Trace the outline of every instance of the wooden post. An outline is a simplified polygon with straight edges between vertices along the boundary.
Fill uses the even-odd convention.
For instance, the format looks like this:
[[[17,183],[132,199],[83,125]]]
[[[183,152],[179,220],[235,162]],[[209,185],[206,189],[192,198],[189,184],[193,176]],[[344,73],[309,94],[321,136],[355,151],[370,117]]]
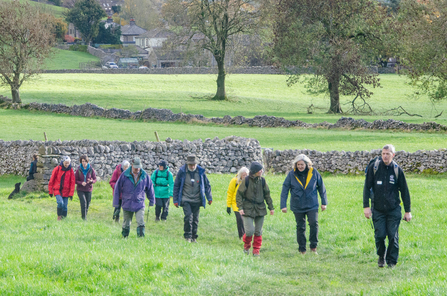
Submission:
[[[47,136],[45,131],[44,134],[45,142],[47,142]]]
[[[157,142],[160,142],[159,137],[157,131],[154,132]]]

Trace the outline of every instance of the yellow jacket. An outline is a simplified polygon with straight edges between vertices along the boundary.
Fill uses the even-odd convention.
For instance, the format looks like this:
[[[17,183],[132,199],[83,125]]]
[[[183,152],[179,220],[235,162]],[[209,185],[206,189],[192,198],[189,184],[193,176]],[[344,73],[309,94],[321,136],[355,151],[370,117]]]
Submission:
[[[235,183],[237,182],[237,176],[235,176],[235,177],[231,179],[228,189],[227,194],[227,207],[232,207],[232,208],[234,212],[238,212],[239,211],[237,206],[236,203],[236,194],[240,184]]]

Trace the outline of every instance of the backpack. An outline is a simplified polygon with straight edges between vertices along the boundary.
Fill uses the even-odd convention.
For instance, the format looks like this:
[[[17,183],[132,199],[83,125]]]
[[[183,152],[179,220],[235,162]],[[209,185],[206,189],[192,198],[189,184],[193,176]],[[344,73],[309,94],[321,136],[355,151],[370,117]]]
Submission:
[[[159,177],[159,171],[158,169],[154,172],[156,173],[155,178],[155,182],[154,182],[156,186],[168,187],[168,185],[161,185],[157,184],[157,180]],[[168,181],[169,175],[169,171],[168,169],[166,176],[166,180]]]
[[[368,168],[372,163],[374,163],[373,170],[374,174],[374,176],[377,171],[381,160],[382,160],[382,157],[380,156],[374,157],[376,158],[371,159],[365,170],[365,176],[366,176]],[[395,161],[393,160],[392,162],[396,178],[396,183],[398,179],[398,169],[399,167]]]
[[[245,179],[245,187],[248,188],[249,181],[249,177],[248,175]],[[261,177],[263,190],[265,188],[265,184],[266,184],[265,178]]]

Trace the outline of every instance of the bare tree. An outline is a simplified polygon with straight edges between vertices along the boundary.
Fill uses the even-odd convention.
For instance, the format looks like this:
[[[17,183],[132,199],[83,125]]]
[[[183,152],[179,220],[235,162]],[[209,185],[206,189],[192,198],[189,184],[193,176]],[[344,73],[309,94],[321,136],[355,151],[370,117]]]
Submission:
[[[248,0],[191,0],[187,1],[175,0],[169,0],[162,8],[162,12],[165,20],[169,23],[171,30],[181,37],[187,37],[182,39],[183,43],[187,40],[189,45],[196,50],[201,51],[204,49],[210,52],[216,61],[218,69],[217,86],[217,91],[214,97],[215,100],[226,100],[225,83],[225,57],[230,37],[242,33],[250,33],[256,26],[257,21],[259,17],[259,11],[255,8],[254,1]]]
[[[53,32],[54,25],[51,21],[52,18],[45,14],[35,7],[31,7],[28,3],[16,1],[0,2],[0,80],[2,84],[9,85],[11,89],[12,97],[14,103],[21,103],[19,89],[22,83],[38,73],[45,59],[49,56],[55,39]]]

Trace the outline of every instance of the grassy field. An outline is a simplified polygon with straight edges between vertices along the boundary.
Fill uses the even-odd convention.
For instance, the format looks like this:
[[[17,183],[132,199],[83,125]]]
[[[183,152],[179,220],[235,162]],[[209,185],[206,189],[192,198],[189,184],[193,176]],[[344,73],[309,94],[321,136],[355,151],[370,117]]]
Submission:
[[[0,294],[5,295],[205,295],[447,295],[447,244],[444,232],[447,225],[445,192],[447,188],[445,176],[425,177],[410,175],[407,179],[412,197],[413,220],[409,223],[402,222],[400,229],[400,255],[398,265],[392,270],[378,268],[374,245],[373,231],[362,210],[362,191],[363,177],[323,175],[327,189],[329,203],[327,211],[319,213],[319,255],[299,255],[297,248],[293,213],[279,213],[279,193],[284,176],[266,176],[271,189],[276,215],[267,217],[264,224],[261,258],[243,255],[242,244],[238,239],[234,215],[228,216],[226,212],[226,191],[231,175],[210,175],[214,203],[201,211],[198,244],[188,244],[182,239],[183,227],[183,211],[172,206],[166,223],[154,223],[154,208],[150,209],[145,238],[137,239],[134,220],[128,240],[121,239],[121,226],[112,223],[111,190],[106,182],[95,185],[87,223],[81,220],[79,201],[76,195],[69,203],[68,219],[56,222],[56,199],[36,194],[13,200],[6,199],[19,177],[0,176],[0,214],[2,243],[0,247]]]
[[[63,50],[55,48],[54,53],[47,61],[45,65],[45,69],[50,70],[73,69],[80,69],[79,64],[92,61],[100,61],[99,58],[88,53],[75,51]]]
[[[0,109],[0,140],[43,140],[43,133],[46,132],[49,140],[78,140],[83,139],[135,141],[155,141],[154,131],[158,132],[161,140],[171,137],[173,139],[188,140],[212,138],[217,136],[221,138],[232,135],[258,139],[262,147],[278,149],[313,149],[321,151],[343,150],[348,151],[379,149],[386,143],[391,142],[395,145],[397,150],[405,150],[411,152],[418,150],[428,150],[446,148],[445,133],[421,133],[357,130],[359,131],[312,129],[282,128],[262,128],[213,125],[152,122],[77,117],[39,112],[8,110]]]
[[[22,86],[20,91],[23,102],[33,102],[60,103],[70,105],[90,102],[106,108],[124,108],[132,111],[141,110],[149,107],[170,109],[176,113],[181,111],[185,113],[202,114],[208,117],[217,117],[242,115],[248,117],[264,114],[283,117],[292,120],[298,119],[311,123],[327,121],[334,123],[342,116],[325,114],[329,107],[329,99],[324,96],[309,96],[302,85],[287,87],[285,75],[228,75],[226,86],[230,100],[224,102],[207,100],[205,96],[212,95],[216,89],[216,75],[161,75],[99,74],[44,74]],[[434,108],[427,99],[416,100],[411,98],[412,88],[405,83],[405,78],[394,75],[380,75],[383,88],[376,89],[369,103],[379,113],[402,105],[408,112],[422,114],[424,118],[404,116],[353,116],[370,121],[390,118],[419,123],[433,120],[447,125],[447,111],[437,119],[433,117],[447,108],[447,100]],[[9,88],[4,88],[0,90],[1,95],[11,96]],[[307,115],[307,109],[312,103],[315,107],[315,112]],[[342,98],[342,104],[346,103],[348,98]]]
[[[20,2],[27,2],[31,5],[35,6],[35,7],[40,9],[42,12],[47,13],[53,15],[58,18],[64,18],[63,13],[66,9],[66,8],[61,7],[44,3],[27,0],[20,0]],[[6,1],[4,0],[0,0],[1,1]]]

